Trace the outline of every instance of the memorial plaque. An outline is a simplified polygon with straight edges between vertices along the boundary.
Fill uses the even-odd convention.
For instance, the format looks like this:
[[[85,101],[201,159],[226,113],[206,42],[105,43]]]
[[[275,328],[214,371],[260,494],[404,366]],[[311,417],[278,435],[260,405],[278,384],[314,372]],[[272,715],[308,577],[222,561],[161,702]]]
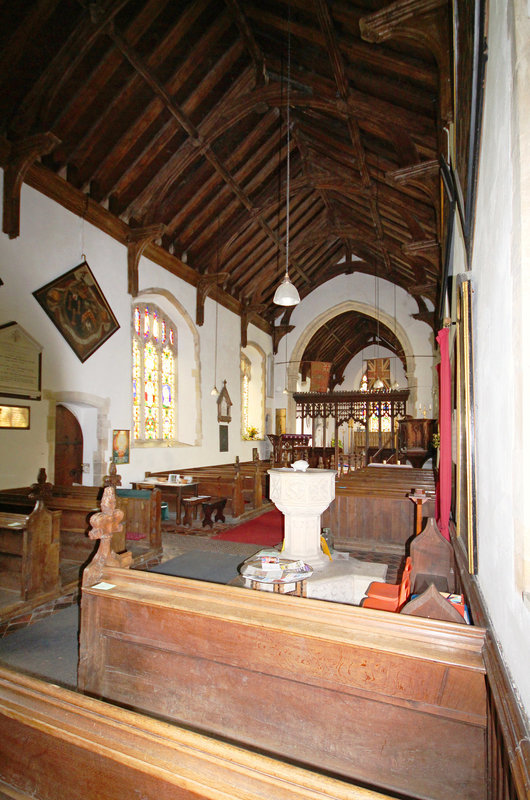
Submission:
[[[10,322],[0,327],[0,395],[11,397],[17,397],[41,400],[41,357],[42,347],[35,342],[20,325],[15,322]]]
[[[30,429],[30,407],[21,406],[6,406],[2,405],[0,408],[0,428],[9,429]]]

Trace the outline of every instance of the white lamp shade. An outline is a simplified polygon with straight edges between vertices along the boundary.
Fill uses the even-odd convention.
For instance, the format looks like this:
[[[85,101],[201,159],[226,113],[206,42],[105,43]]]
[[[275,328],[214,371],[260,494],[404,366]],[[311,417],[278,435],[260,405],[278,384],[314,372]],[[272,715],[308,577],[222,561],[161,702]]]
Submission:
[[[384,384],[383,381],[379,378],[374,382],[373,387],[375,390],[384,388]]]
[[[291,282],[287,273],[286,273],[282,281],[276,291],[273,300],[274,303],[281,306],[294,306],[300,302],[300,296],[295,286]]]
[[[219,394],[219,392],[215,384],[211,391],[211,396],[218,396]]]

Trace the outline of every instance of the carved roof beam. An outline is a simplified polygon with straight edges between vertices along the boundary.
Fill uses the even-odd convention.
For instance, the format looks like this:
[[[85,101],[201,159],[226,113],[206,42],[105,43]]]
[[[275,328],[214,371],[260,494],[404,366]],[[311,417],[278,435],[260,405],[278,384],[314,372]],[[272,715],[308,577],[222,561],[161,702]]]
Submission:
[[[315,203],[314,198],[309,197],[307,203],[301,204],[295,209],[293,208],[291,212],[291,230],[290,239],[295,252],[296,230],[298,226],[304,230],[306,225],[310,224],[315,215]],[[260,289],[264,289],[264,277],[259,265],[256,261],[252,256],[253,265],[251,269],[246,268],[246,264],[243,262],[242,269],[231,270],[232,276],[236,285],[238,282],[238,276],[240,276],[240,281],[245,285],[249,284],[252,279],[256,278],[257,285]],[[304,271],[307,276],[310,288],[312,288],[312,282],[306,265],[308,257],[304,257]],[[280,275],[276,275],[271,271],[271,280],[278,282],[283,272],[284,265],[282,262],[282,271]],[[293,259],[296,259],[296,263],[302,263],[300,259],[293,254]]]
[[[266,67],[265,59],[261,49],[256,41],[251,29],[245,16],[242,11],[239,0],[225,0],[226,5],[231,13],[236,24],[254,65],[257,86],[268,84],[269,78]]]
[[[373,226],[375,227],[376,236],[387,270],[391,270],[390,260],[385,246],[383,229],[376,196],[372,191],[372,182],[366,163],[366,158],[358,123],[352,105],[349,85],[342,56],[339,49],[336,35],[326,0],[314,0],[321,28],[323,32],[339,95],[348,108],[347,124],[361,176],[361,180],[364,187],[372,192],[369,200]]]
[[[403,39],[414,42],[422,42],[428,51],[434,54],[438,65],[439,80],[440,115],[443,124],[452,121],[451,68],[450,59],[451,50],[448,5],[447,0],[398,0],[389,6],[360,19],[360,29],[362,37],[367,41],[375,43],[383,42],[392,38]]]
[[[59,144],[59,140],[53,133],[47,132],[28,137],[22,141],[11,143],[4,174],[3,193],[3,231],[12,239],[18,237],[20,230],[20,198],[22,184],[29,169],[35,161],[45,154],[49,153]]]
[[[227,218],[235,206],[235,202],[227,204],[228,188],[223,184],[217,194],[212,197],[215,187],[219,185],[219,177],[214,173],[206,181],[202,182],[197,192],[193,193],[188,201],[180,204],[174,215],[166,224],[169,234],[186,225],[187,218],[192,217],[194,221],[197,215],[208,214],[209,226],[203,228],[203,235],[210,231],[214,224],[213,217],[222,216]],[[256,150],[257,143],[271,129],[271,124],[277,116],[277,110],[267,113],[226,162],[229,169],[235,168],[238,163],[242,165],[236,175],[237,180],[242,181],[246,179],[248,174],[252,172],[254,159],[266,162],[272,162],[271,171],[276,167],[281,154],[272,152],[275,146],[271,136],[267,137],[261,147]],[[219,213],[215,210],[220,204],[223,210]],[[197,206],[202,207],[199,212]],[[208,204],[203,205],[206,199]]]
[[[64,98],[60,106],[55,112],[54,126],[60,129],[62,137],[66,140],[74,130],[87,109],[87,98],[94,98],[111,81],[123,62],[120,53],[109,43],[109,49],[90,74],[85,76],[83,91],[73,94],[68,102]],[[126,37],[129,42],[134,45],[163,9],[163,5],[157,0],[149,0],[131,22],[126,31]],[[65,151],[61,148],[60,152],[56,154],[59,159],[58,163],[66,161]],[[185,14],[182,14],[179,25],[185,26]],[[202,0],[202,3],[194,3],[193,6],[203,5],[209,0]]]
[[[387,175],[388,179],[400,185],[407,186],[412,186],[426,195],[428,199],[434,208],[436,216],[437,233],[440,229],[440,212],[439,203],[440,181],[440,165],[437,159],[418,163],[392,172]]]
[[[229,272],[220,272],[213,274],[203,275],[199,278],[197,286],[196,305],[196,325],[201,327],[204,323],[204,306],[206,297],[211,293],[213,288],[220,285],[224,289],[229,276]]]
[[[114,97],[113,101],[106,106],[103,116],[95,120],[93,124],[70,152],[68,158],[82,164],[91,164],[98,165],[100,160],[95,152],[95,148],[100,140],[105,139],[112,141],[116,139],[116,119],[123,111],[123,107],[131,104],[145,83],[144,78],[132,64],[133,72],[120,91]],[[175,48],[180,45],[190,27],[196,20],[195,9],[192,13],[182,15],[183,27],[177,25],[168,29],[165,35],[147,57],[145,63],[145,68],[155,74],[157,69],[170,57]],[[129,39],[127,35],[116,30],[110,23],[104,31],[114,46],[115,52],[128,61],[124,48],[129,48],[130,54],[135,55],[134,46],[136,39]],[[221,34],[227,30],[231,23],[228,13],[220,14],[214,25],[217,31]],[[180,68],[171,79],[178,84],[167,88],[168,94],[173,92],[187,75]],[[81,180],[88,182],[94,170],[90,170],[81,174]],[[119,153],[118,145],[122,137],[120,136],[113,147],[114,153]],[[159,114],[161,107],[159,104],[156,110]],[[119,46],[122,41],[125,47]],[[188,61],[190,68],[192,62]],[[153,111],[149,106],[148,111]]]
[[[248,212],[241,211],[241,205],[238,201],[233,199],[233,195],[222,188],[218,195],[194,214],[189,222],[182,221],[181,225],[180,240],[186,247],[186,240],[191,245],[199,234],[201,238],[209,239],[212,245],[203,252],[203,261],[208,258],[207,253],[212,250],[215,220],[217,216],[228,223],[228,228],[223,230],[222,243],[222,252],[227,250],[226,242],[230,240],[231,236],[230,230],[234,228],[234,223],[237,219],[238,230],[248,216]],[[272,176],[282,160],[283,151],[278,154],[274,140],[269,137],[256,152],[256,160],[249,158],[237,158],[240,167],[234,175],[238,183],[245,184],[245,190],[249,196],[262,186],[267,184],[267,179]],[[266,210],[257,198],[253,197],[253,214],[257,214],[266,219],[268,215]],[[256,162],[261,162],[262,168],[256,171]],[[252,176],[249,182],[248,175]],[[222,210],[218,212],[219,205]]]
[[[128,292],[134,297],[138,294],[139,282],[138,274],[139,260],[147,245],[159,238],[163,235],[165,228],[164,224],[158,224],[139,228],[130,228],[127,237],[128,288]]]
[[[135,178],[135,164],[125,171],[123,178],[119,179],[113,189],[114,201],[119,207],[119,213],[125,213],[134,216],[143,216],[155,197],[165,197],[168,192],[172,190],[181,175],[203,156],[201,152],[188,137],[176,151],[136,195],[130,194]],[[214,142],[217,137],[217,133],[212,133],[215,129],[214,121],[218,121],[222,116],[224,105],[233,104],[233,96],[238,94],[254,80],[250,69],[242,75],[240,80],[235,81],[228,94],[223,96],[199,126],[199,133],[203,143]],[[155,143],[156,147],[153,155],[153,143],[148,147],[147,152],[150,158],[159,153],[159,146],[165,142],[165,130],[161,132],[162,142],[157,138]],[[176,131],[171,126],[172,137]]]
[[[120,35],[112,32],[111,37],[123,54],[153,90],[163,101],[165,106],[184,129],[195,145],[216,171],[230,187],[243,206],[250,212],[254,211],[252,202],[247,194],[235,180],[229,171],[208,144],[202,140],[196,128],[179,106],[170,97],[141,59],[127,44]],[[253,220],[263,231],[270,238],[277,244],[286,256],[285,247],[265,220],[258,214],[253,214]],[[290,259],[289,267],[307,283],[311,283],[303,269],[294,259]]]
[[[303,137],[298,136],[296,128],[292,134],[301,155],[302,163],[302,169],[305,170],[308,160],[308,154]],[[333,205],[330,199],[327,191],[319,187],[315,187],[315,188],[323,203],[327,211],[330,218],[333,218],[334,214]]]
[[[160,98],[154,97],[147,107],[140,112],[135,122],[118,138],[114,138],[112,147],[87,179],[98,183],[101,187],[101,198],[105,199],[113,194],[115,205],[119,196],[123,209],[128,205],[128,195],[138,176],[138,171],[146,170],[167,147],[175,148],[172,141],[179,129],[171,116],[128,165],[124,168],[122,163],[123,157],[145,135],[145,131],[159,119],[164,108]],[[220,70],[229,69],[242,50],[238,41],[224,53],[201,82],[201,86],[206,85],[216,77]],[[181,84],[186,81],[191,67],[186,71],[187,61],[165,85],[172,96],[176,94]],[[233,84],[230,91],[231,95],[248,90],[250,83],[250,72],[241,75]],[[200,86],[182,106],[187,113],[194,111],[201,98]]]
[[[126,4],[129,0],[114,0],[102,13],[96,2],[90,5],[90,14],[84,13],[75,29],[45,70],[35,82],[30,91],[21,104],[18,112],[10,124],[10,130],[20,137],[27,135],[32,128],[38,127],[40,117],[42,126],[48,117],[48,110],[64,84],[71,76],[90,49],[105,27]]]
[[[247,339],[248,326],[251,321],[253,316],[256,315],[260,316],[266,310],[266,305],[262,304],[255,304],[246,299],[242,302],[241,319],[241,346],[242,348],[246,347],[248,342]]]
[[[273,347],[273,354],[275,355],[278,353],[279,345],[283,337],[295,329],[294,325],[281,323],[278,325],[273,327],[272,333]]]
[[[431,82],[433,90],[436,85],[433,79],[432,72],[427,65],[419,60],[403,54],[398,54],[389,50],[385,52],[384,57],[379,54],[374,54],[373,48],[363,42],[351,37],[343,37],[340,42],[340,51],[350,57],[353,62],[364,64],[369,68],[380,69],[382,64],[384,69],[395,73],[397,78],[413,78],[422,83]],[[264,10],[262,5],[257,4],[246,9],[247,16],[262,24],[268,26],[287,34],[287,21],[285,16],[281,17]],[[296,21],[291,21],[290,32],[298,38],[325,49],[325,39],[321,32]],[[340,20],[341,16],[341,7],[336,7],[333,14]],[[351,4],[348,4],[348,16],[351,12]]]

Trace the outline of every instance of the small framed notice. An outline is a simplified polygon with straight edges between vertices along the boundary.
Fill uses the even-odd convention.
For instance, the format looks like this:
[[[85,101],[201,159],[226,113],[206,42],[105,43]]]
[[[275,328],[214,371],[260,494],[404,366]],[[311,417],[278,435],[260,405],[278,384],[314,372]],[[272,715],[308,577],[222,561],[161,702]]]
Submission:
[[[30,408],[25,406],[12,406],[0,405],[0,428],[7,429],[15,429],[28,430],[30,427]]]

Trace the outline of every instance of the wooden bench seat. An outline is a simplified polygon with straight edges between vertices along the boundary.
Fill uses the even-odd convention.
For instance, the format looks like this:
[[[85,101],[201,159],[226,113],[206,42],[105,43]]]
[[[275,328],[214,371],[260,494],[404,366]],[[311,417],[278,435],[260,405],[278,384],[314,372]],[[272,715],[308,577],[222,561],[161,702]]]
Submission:
[[[481,655],[485,631],[472,627],[397,615],[391,615],[342,605],[105,566],[95,582],[83,586],[80,643],[79,688],[92,696],[123,704],[267,754],[331,773],[344,780],[360,781],[411,797],[484,799],[485,793],[485,745],[486,713],[485,670]]]
[[[367,552],[392,552],[401,556],[405,555],[409,543],[416,531],[416,506],[409,496],[413,489],[422,489],[430,499],[422,504],[421,511],[424,518],[434,514],[434,473],[429,470],[383,466],[365,468],[336,479],[334,500],[322,516],[322,526],[330,528],[337,549],[352,550],[363,550]]]
[[[209,800],[213,798],[244,798],[250,800],[385,800],[386,794],[369,790],[306,768],[289,764],[133,711],[117,707],[43,681],[0,667],[0,797],[21,800],[44,798],[48,800],[120,800],[131,797],[146,800]]]
[[[90,516],[99,510],[103,487],[85,486],[52,486],[48,484],[49,492],[44,501],[48,510],[60,512],[60,560],[82,564],[92,557],[96,545],[88,536]],[[112,544],[113,550],[118,553],[126,550],[126,532],[130,531],[137,534],[141,532],[145,537],[145,550],[155,555],[160,553],[162,548],[161,529],[161,496],[159,491],[136,495],[130,490],[117,490],[117,503],[124,513],[124,519],[122,529],[114,534]],[[15,512],[25,514],[31,514],[34,504],[30,496],[34,487],[23,487],[0,491],[0,512]]]
[[[172,473],[192,478],[197,484],[197,494],[202,495],[222,496],[227,498],[227,511],[234,517],[240,517],[244,512],[247,505],[251,509],[256,509],[261,507],[263,503],[263,497],[267,495],[268,476],[267,471],[267,462],[256,461],[226,464],[185,469],[175,469],[156,472],[145,472],[145,478],[152,478],[169,477]]]
[[[49,512],[42,503],[37,503],[32,512],[27,516],[23,514],[0,514],[0,587],[16,591],[22,600],[27,600],[57,589],[59,585],[59,532],[60,512]]]

